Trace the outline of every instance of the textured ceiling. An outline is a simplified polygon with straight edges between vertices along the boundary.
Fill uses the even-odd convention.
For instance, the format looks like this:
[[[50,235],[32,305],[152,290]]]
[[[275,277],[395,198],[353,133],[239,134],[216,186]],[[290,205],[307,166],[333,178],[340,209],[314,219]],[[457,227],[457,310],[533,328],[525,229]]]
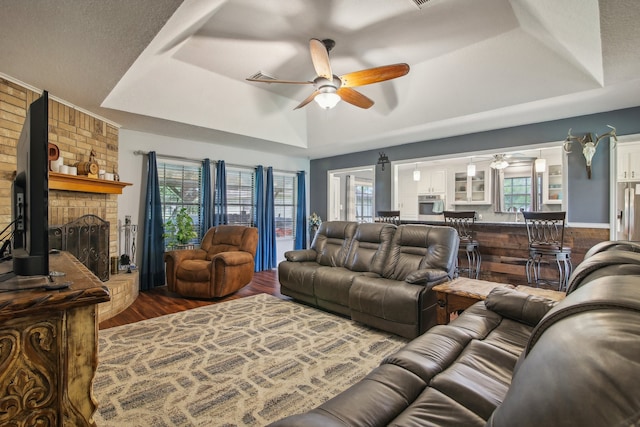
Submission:
[[[19,0],[4,0],[0,20],[0,72],[121,124],[124,128],[313,158],[640,105],[640,2],[636,0],[430,0],[421,10],[410,0],[196,0],[139,0],[121,1],[83,0],[39,0],[36,4]],[[293,108],[312,92],[312,86],[252,83],[244,80],[258,71],[285,80],[310,80],[315,77],[308,46],[309,38],[332,38],[337,44],[329,55],[335,75],[405,61],[412,68],[407,76],[357,89],[376,102],[369,111],[342,102],[333,110],[321,110],[314,102],[295,112]]]

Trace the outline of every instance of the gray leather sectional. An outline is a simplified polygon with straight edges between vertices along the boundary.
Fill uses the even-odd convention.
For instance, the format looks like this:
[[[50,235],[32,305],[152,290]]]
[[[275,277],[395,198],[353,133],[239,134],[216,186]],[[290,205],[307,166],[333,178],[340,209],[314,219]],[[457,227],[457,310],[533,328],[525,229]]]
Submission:
[[[640,243],[611,244],[606,242],[592,248],[570,278],[567,298],[557,303],[502,287],[494,289],[485,301],[476,303],[449,324],[434,327],[385,359],[361,381],[309,412],[288,417],[273,424],[278,427],[305,426],[359,426],[420,426],[557,427],[640,426],[640,260]]]
[[[345,221],[333,221],[322,223],[309,249],[285,252],[285,260],[278,265],[278,273],[282,293],[313,306],[350,317],[359,322],[412,339],[436,324],[436,295],[431,289],[434,285],[454,278],[459,240],[457,233],[452,227],[419,225],[395,225],[387,223],[360,223]]]

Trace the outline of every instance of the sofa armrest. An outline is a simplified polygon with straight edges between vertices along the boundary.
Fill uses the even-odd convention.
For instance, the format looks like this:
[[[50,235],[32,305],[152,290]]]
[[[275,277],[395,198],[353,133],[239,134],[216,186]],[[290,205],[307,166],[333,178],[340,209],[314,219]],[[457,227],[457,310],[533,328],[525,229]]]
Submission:
[[[173,287],[176,282],[176,275],[178,266],[185,260],[196,259],[206,259],[206,252],[201,249],[193,249],[191,250],[177,250],[165,252],[163,258],[166,265],[166,279],[169,290],[174,291]]]
[[[284,256],[287,261],[296,262],[315,261],[317,256],[317,252],[312,249],[303,249],[301,250],[297,250],[289,251],[285,252]]]
[[[427,268],[415,271],[408,275],[405,280],[408,283],[413,284],[434,285],[441,282],[445,280],[448,276],[447,272],[440,269]]]
[[[537,296],[531,295],[505,287],[495,287],[488,295],[485,301],[485,306],[490,310],[507,318],[521,322],[531,326],[537,325],[544,315],[555,305],[554,301]]]

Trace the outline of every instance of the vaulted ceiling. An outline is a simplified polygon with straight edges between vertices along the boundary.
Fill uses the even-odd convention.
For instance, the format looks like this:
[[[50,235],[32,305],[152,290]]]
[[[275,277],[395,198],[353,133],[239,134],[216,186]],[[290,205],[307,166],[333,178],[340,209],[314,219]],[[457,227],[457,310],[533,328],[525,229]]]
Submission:
[[[393,0],[108,0],[4,0],[0,17],[0,72],[115,122],[128,129],[314,158],[640,105],[640,2],[636,0]],[[407,76],[357,89],[376,102],[366,111],[342,101],[332,110],[321,110],[314,102],[297,111],[293,109],[314,90],[311,86],[255,83],[245,80],[258,72],[286,80],[310,80],[316,77],[309,52],[309,38],[331,38],[337,43],[330,53],[333,72],[338,75],[377,66],[403,62],[412,68]]]

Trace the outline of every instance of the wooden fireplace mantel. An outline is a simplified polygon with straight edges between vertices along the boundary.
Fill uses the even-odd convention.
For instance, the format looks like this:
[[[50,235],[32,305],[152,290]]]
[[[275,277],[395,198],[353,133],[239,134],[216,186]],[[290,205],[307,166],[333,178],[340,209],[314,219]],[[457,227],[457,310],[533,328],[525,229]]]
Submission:
[[[101,179],[89,178],[86,176],[80,176],[64,174],[50,171],[49,174],[49,189],[81,192],[115,194],[121,194],[124,187],[133,185],[130,183],[119,181],[112,181]]]

